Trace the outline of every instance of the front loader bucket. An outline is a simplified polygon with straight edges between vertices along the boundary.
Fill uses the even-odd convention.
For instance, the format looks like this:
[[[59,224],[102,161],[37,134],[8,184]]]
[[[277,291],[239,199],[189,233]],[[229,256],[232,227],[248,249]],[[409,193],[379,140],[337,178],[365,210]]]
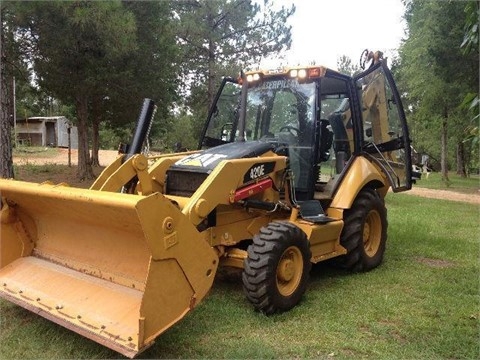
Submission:
[[[0,180],[0,192],[2,199],[0,238],[0,296],[131,358],[151,345],[156,337],[179,320],[203,298],[211,287],[218,263],[216,254],[183,214],[161,194],[145,196],[78,189],[62,186],[42,185],[11,180]]]

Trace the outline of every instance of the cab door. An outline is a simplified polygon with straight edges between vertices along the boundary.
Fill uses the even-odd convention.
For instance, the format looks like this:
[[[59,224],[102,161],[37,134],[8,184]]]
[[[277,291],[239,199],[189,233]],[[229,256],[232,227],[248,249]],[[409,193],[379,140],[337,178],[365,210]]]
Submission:
[[[412,172],[410,140],[404,111],[399,94],[390,71],[387,66],[386,62],[382,60],[366,71],[354,78],[359,94],[362,116],[362,130],[363,135],[362,150],[370,155],[371,159],[381,166],[388,177],[393,191],[398,192],[411,189],[412,183]]]

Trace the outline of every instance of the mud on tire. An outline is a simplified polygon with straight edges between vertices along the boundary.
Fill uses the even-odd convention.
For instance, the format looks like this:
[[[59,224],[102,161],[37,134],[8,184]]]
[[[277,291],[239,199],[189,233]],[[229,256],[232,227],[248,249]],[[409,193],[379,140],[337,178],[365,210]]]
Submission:
[[[306,289],[311,267],[311,253],[306,235],[301,229],[289,222],[273,222],[261,229],[253,239],[253,243],[247,248],[248,255],[245,261],[242,279],[246,296],[256,309],[267,314],[289,310],[299,303]]]

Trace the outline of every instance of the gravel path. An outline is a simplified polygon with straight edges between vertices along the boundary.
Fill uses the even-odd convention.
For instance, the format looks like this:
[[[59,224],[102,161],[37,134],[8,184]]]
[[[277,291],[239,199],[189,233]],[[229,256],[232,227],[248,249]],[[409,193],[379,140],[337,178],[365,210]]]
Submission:
[[[480,192],[469,194],[460,193],[452,191],[446,190],[429,189],[425,188],[417,187],[414,185],[412,189],[406,192],[407,194],[429,198],[433,198],[440,199],[456,201],[465,202],[476,204],[480,204]]]

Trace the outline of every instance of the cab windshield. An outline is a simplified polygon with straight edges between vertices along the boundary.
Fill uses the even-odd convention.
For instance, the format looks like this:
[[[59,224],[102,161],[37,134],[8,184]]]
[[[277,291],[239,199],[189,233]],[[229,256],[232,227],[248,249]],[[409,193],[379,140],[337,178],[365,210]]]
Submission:
[[[257,83],[249,86],[246,108],[246,120],[244,136],[245,141],[258,140],[281,142],[289,145],[312,144],[312,138],[314,131],[315,83],[300,83],[295,79],[277,79]],[[211,115],[205,135],[207,141],[202,144],[208,147],[228,142],[233,142],[239,140],[238,124],[240,109],[240,103],[241,85],[231,82],[226,82]]]
[[[296,79],[277,78],[249,85],[246,106],[246,115],[243,139],[239,136],[238,126],[240,111],[241,85],[226,81],[216,103],[212,109],[205,134],[203,138],[202,147],[211,147],[240,140],[251,141],[263,141],[272,143],[277,153],[289,156],[289,165],[293,172],[296,192],[307,192],[310,186],[313,171],[315,124],[316,82],[305,82],[301,83]]]

